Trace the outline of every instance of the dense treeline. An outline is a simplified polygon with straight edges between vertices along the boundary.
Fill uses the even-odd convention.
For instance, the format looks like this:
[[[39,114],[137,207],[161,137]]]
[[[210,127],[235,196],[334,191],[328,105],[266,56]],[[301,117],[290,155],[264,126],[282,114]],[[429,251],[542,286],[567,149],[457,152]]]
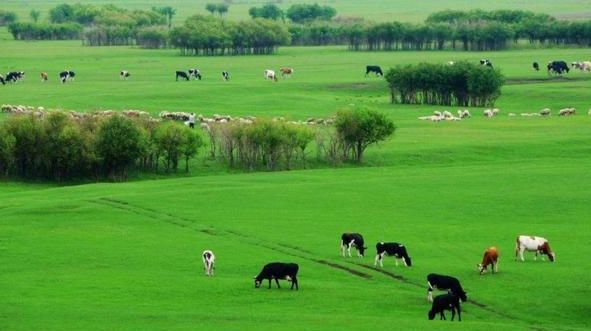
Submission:
[[[391,102],[407,104],[427,104],[436,105],[474,107],[493,106],[500,93],[501,88],[504,83],[504,78],[498,70],[490,67],[466,62],[458,62],[453,64],[432,64],[424,63],[414,66],[398,66],[389,70],[385,76],[391,91]]]
[[[26,23],[16,22],[8,25],[8,30],[12,35],[15,40],[65,40],[80,39],[83,30],[83,26],[77,23],[48,24],[46,23]]]
[[[117,115],[108,117],[87,116],[80,118],[74,118],[64,112],[51,112],[42,117],[31,114],[11,117],[0,123],[0,175],[34,179],[64,180],[90,178],[96,179],[107,178],[115,180],[125,180],[130,170],[149,171],[157,171],[161,165],[167,171],[177,171],[180,162],[185,161],[185,168],[188,172],[189,161],[204,143],[199,133],[180,123],[155,122],[147,118],[137,118],[131,119]]]
[[[17,17],[16,13],[13,12],[0,9],[0,26],[4,26],[8,25],[17,21]]]
[[[545,14],[535,13],[530,11],[516,10],[500,10],[486,11],[479,9],[467,11],[455,10],[443,10],[429,15],[425,21],[427,23],[476,23],[484,21],[493,21],[505,23],[520,23],[529,20],[534,20],[540,22],[547,22],[556,21],[555,17]]]
[[[289,44],[290,40],[290,35],[285,25],[279,23],[273,20],[264,19],[260,18],[242,22],[231,22],[212,16],[195,15],[187,19],[182,27],[172,29],[170,33],[170,41],[172,46],[180,49],[182,55],[219,55],[230,54],[234,55],[255,54],[271,54],[275,52],[278,46]]]

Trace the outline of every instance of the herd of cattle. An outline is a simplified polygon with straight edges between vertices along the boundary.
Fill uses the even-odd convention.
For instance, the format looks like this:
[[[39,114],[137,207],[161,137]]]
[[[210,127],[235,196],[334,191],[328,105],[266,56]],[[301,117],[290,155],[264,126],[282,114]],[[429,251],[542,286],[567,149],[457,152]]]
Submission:
[[[451,311],[453,321],[457,312],[459,321],[461,321],[461,302],[467,302],[467,294],[462,287],[460,282],[456,277],[432,273],[427,275],[427,300],[433,303],[427,317],[432,321],[438,313],[441,319],[446,320],[444,313],[445,309]],[[279,280],[286,280],[292,283],[291,288],[299,289],[297,275],[300,267],[294,263],[273,262],[266,264],[258,275],[254,277],[255,288],[259,288],[264,280],[268,280],[268,286],[269,290],[274,279],[276,284],[280,288]],[[555,254],[551,249],[547,239],[535,236],[520,235],[516,239],[515,258],[524,261],[523,253],[526,251],[535,252],[534,261],[540,254],[543,260],[545,254],[552,263],[556,260]],[[402,260],[403,264],[408,267],[412,267],[412,261],[405,246],[395,242],[377,242],[376,247],[376,255],[374,261],[374,267],[383,266],[383,260],[385,256],[393,257],[398,267],[398,260]],[[355,248],[359,258],[364,257],[366,248],[363,236],[358,233],[342,233],[340,244],[340,252],[343,257],[351,256],[351,248]],[[496,247],[490,247],[485,250],[481,263],[477,264],[477,269],[481,275],[487,271],[490,265],[493,274],[498,271],[499,252]],[[213,276],[215,256],[211,250],[205,250],[202,254],[202,258],[206,275]],[[442,290],[448,292],[433,298],[432,294],[434,289]]]

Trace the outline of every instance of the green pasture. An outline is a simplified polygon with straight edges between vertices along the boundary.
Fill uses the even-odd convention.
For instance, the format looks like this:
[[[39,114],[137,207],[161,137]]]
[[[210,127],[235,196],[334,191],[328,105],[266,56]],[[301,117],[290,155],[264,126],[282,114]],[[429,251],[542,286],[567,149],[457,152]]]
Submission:
[[[533,2],[527,1],[498,0],[494,1],[481,0],[465,1],[450,0],[430,1],[396,0],[367,0],[363,1],[355,0],[322,1],[310,0],[283,0],[274,2],[285,11],[293,4],[312,3],[331,6],[337,10],[337,16],[352,17],[362,17],[374,21],[392,21],[421,22],[431,13],[446,9],[466,10],[475,9],[491,10],[502,9],[525,10],[550,14],[560,19],[576,20],[581,19],[589,19],[591,15],[591,0],[564,0],[560,1],[542,0]],[[169,1],[157,0],[153,1],[137,0],[94,0],[90,1],[77,1],[86,4],[103,5],[112,4],[124,8],[145,10],[153,7],[170,6],[177,10],[173,21],[178,24],[188,17],[195,14],[210,14],[205,10],[206,3],[219,3],[223,1],[201,0],[175,0]],[[52,0],[2,0],[2,9],[15,11],[22,21],[30,21],[29,13],[33,9],[41,11],[40,21],[48,21],[48,10],[62,3],[76,3],[76,1]],[[248,11],[250,7],[262,7],[267,1],[244,0],[224,2],[229,4],[228,19],[239,20],[250,18]]]
[[[591,328],[588,248],[591,189],[591,117],[586,114],[591,105],[591,75],[573,71],[564,78],[553,78],[530,68],[533,61],[590,59],[589,49],[534,49],[484,53],[454,52],[350,52],[342,47],[283,47],[273,56],[220,57],[180,57],[175,50],[144,50],[127,47],[82,47],[79,42],[1,42],[0,71],[25,70],[28,76],[20,83],[0,86],[0,104],[19,104],[81,111],[139,109],[156,115],[162,110],[264,117],[282,116],[294,120],[328,116],[352,104],[384,111],[398,126],[393,138],[367,150],[365,165],[280,172],[244,173],[224,168],[200,154],[190,174],[121,184],[54,185],[46,183],[0,181],[0,330],[338,330],[400,329],[405,330],[587,330]],[[383,68],[421,62],[474,61],[487,57],[508,79],[496,106],[502,110],[498,118],[484,119],[481,109],[471,108],[472,118],[464,121],[435,123],[416,120],[437,110],[457,111],[457,107],[406,106],[390,104],[386,83],[382,78],[364,77],[365,64],[379,64]],[[458,276],[468,293],[461,324],[427,320],[426,275],[433,272]],[[300,291],[290,291],[284,280],[281,290],[254,289],[252,279],[266,262],[291,261],[300,264]],[[537,261],[528,253],[526,263],[514,262],[514,240],[520,233],[547,237],[558,258],[556,263]],[[398,241],[407,245],[414,267],[395,267],[393,259],[386,260],[383,272],[372,268],[376,241]],[[362,232],[369,248],[366,258],[341,258],[337,249],[341,232]],[[498,274],[479,276],[475,268],[486,246],[498,246],[501,256]],[[276,83],[262,79],[264,68],[295,67],[294,76]],[[204,249],[213,249],[217,257],[216,277],[204,277],[200,254]],[[203,81],[174,82],[174,71],[197,67],[204,75]],[[77,72],[76,81],[59,84],[57,73],[67,68]],[[518,116],[550,107],[554,115],[547,118]],[[576,117],[557,117],[558,108],[577,107]],[[132,72],[129,81],[119,81],[120,69]],[[42,70],[50,73],[50,81],[42,84],[38,76]],[[231,80],[223,83],[220,71],[230,70]]]

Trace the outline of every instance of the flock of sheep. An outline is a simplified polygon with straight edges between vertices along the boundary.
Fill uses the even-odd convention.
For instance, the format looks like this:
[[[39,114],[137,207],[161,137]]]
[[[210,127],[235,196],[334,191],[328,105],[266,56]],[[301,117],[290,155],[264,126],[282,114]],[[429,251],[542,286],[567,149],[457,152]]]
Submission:
[[[453,116],[455,115],[449,111],[434,111],[432,115],[418,117],[419,120],[426,120],[434,122],[447,121],[460,121],[467,118],[471,117],[470,111],[466,109],[462,110],[457,110],[457,116]],[[549,108],[545,108],[537,112],[529,113],[528,112],[518,114],[523,117],[532,117],[539,116],[543,117],[552,115],[552,110]],[[570,116],[576,114],[576,108],[563,108],[558,111],[558,116]],[[483,110],[483,116],[490,118],[497,116],[500,112],[500,109],[496,108],[491,109],[487,109]],[[517,116],[517,113],[508,113],[508,116],[512,117]],[[591,109],[588,110],[588,115],[591,116]]]

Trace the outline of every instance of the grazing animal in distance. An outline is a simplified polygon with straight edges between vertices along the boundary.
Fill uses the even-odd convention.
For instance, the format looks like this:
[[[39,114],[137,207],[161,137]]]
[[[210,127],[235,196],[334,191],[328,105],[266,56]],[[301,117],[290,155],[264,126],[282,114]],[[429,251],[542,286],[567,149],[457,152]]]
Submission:
[[[569,68],[566,62],[562,60],[556,60],[554,61],[550,61],[547,65],[547,70],[548,74],[552,74],[561,75],[565,73],[568,73],[570,69]]]
[[[490,247],[485,250],[483,258],[481,263],[477,265],[478,268],[481,275],[487,270],[489,265],[491,266],[492,273],[498,272],[498,255],[499,257],[498,251],[496,247]]]
[[[213,276],[214,274],[215,255],[214,254],[211,250],[204,250],[202,254],[202,258],[204,266],[205,271],[207,276]]]
[[[275,81],[276,82],[277,82],[277,78],[274,70],[267,69],[264,71],[264,75],[265,79],[270,79]]]
[[[533,62],[532,66],[534,70],[539,71],[539,66],[538,62]]]
[[[516,242],[515,255],[517,260],[518,256],[524,262],[524,257],[523,255],[524,251],[531,251],[535,252],[534,260],[538,260],[537,259],[538,254],[542,255],[543,260],[543,255],[547,255],[551,262],[555,262],[556,257],[554,252],[551,249],[548,243],[548,240],[542,237],[521,235],[516,238]]]
[[[490,60],[486,59],[482,59],[479,61],[481,65],[486,66],[492,68],[493,68],[492,62]]]
[[[362,235],[358,233],[343,233],[341,237],[340,247],[342,256],[346,256],[345,254],[347,251],[350,258],[351,256],[351,248],[353,245],[357,249],[358,253],[357,253],[359,257],[364,257],[364,250],[368,248],[364,246],[364,240]]]
[[[200,70],[195,68],[188,69],[189,77],[193,77],[195,79],[201,80],[202,78]]]
[[[286,77],[291,77],[291,75],[294,71],[294,69],[293,68],[285,67],[281,67],[280,70],[282,77],[288,76]]]
[[[122,70],[121,72],[120,70],[120,79],[123,80],[127,80],[128,77],[130,77],[130,73],[126,70]]]
[[[40,74],[41,80],[42,82],[46,82],[48,80],[48,76],[47,72],[41,72]]]
[[[367,65],[366,67],[366,71],[365,75],[367,78],[367,76],[370,72],[374,72],[376,75],[377,76],[382,76],[383,78],[383,72],[380,66],[374,65]]]
[[[6,83],[3,75],[0,74],[0,83],[3,85],[7,84]]]
[[[401,244],[393,242],[387,243],[382,242],[378,242],[376,245],[377,254],[374,263],[374,267],[379,262],[381,267],[383,267],[383,259],[384,255],[393,256],[395,259],[396,266],[398,266],[398,259],[402,259],[404,265],[408,267],[412,266],[412,261],[408,254],[405,246]]]
[[[66,83],[66,81],[70,80],[70,81],[74,79],[75,75],[75,72],[69,70],[65,70],[59,73],[59,78],[62,83]]]
[[[428,286],[428,301],[433,301],[432,292],[434,288],[441,290],[448,290],[452,293],[458,296],[463,302],[467,301],[467,294],[463,289],[458,279],[450,276],[441,275],[432,273],[427,276]]]
[[[452,316],[452,322],[455,316],[456,310],[458,315],[458,321],[461,321],[461,311],[460,298],[456,295],[452,293],[447,293],[435,297],[433,301],[431,310],[428,312],[428,316],[429,320],[433,320],[438,312],[440,315],[440,320],[446,320],[444,313],[445,310],[451,310]]]
[[[182,71],[176,71],[175,76],[176,74],[176,81],[178,81],[179,77],[185,79],[187,81],[189,81],[189,77],[186,72]]]
[[[229,72],[227,71],[222,71],[222,78],[224,81],[228,81],[229,79]]]
[[[274,262],[265,265],[262,270],[258,275],[254,277],[255,283],[255,288],[260,288],[263,279],[268,279],[269,283],[269,290],[271,287],[271,280],[274,278],[278,288],[280,288],[278,279],[285,279],[292,282],[291,289],[295,286],[297,291],[299,289],[297,275],[299,268],[298,264],[292,263],[288,263]]]

